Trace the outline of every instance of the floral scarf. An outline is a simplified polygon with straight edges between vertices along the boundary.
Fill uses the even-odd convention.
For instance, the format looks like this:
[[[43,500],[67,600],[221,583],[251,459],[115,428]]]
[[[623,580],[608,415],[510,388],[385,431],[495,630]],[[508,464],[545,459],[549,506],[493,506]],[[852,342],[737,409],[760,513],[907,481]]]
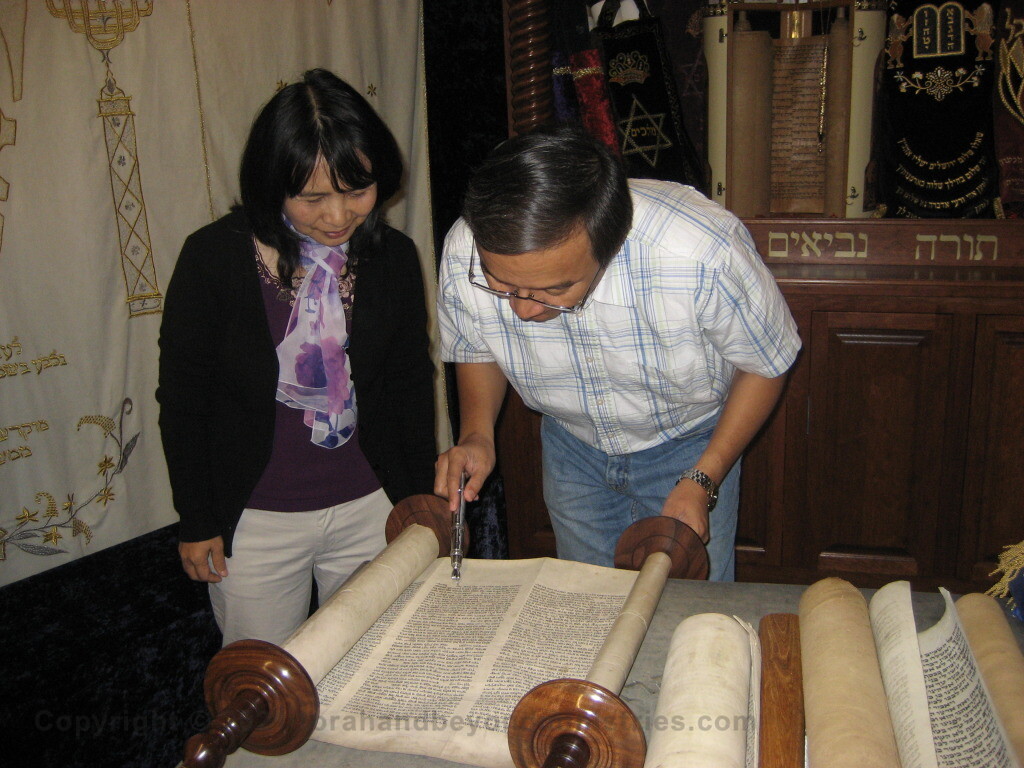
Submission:
[[[283,340],[277,348],[280,369],[277,400],[292,408],[305,410],[304,423],[312,428],[311,442],[326,448],[335,448],[347,442],[356,426],[356,406],[349,359],[347,355],[348,333],[344,309],[338,288],[338,278],[347,261],[347,243],[337,247],[323,245],[296,231],[300,241],[301,263],[307,274],[298,290]],[[294,231],[294,227],[285,219],[286,224]]]

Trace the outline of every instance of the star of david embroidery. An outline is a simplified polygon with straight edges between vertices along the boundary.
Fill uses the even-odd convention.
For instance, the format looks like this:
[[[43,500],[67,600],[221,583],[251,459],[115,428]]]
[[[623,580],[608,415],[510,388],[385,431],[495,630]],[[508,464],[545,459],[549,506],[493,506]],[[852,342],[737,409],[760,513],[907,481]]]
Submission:
[[[704,76],[704,64],[702,60],[678,66],[677,71],[683,76],[682,86],[679,95],[683,97],[690,96],[702,96],[701,82]]]
[[[671,149],[673,145],[662,129],[666,114],[650,114],[634,95],[632,99],[629,115],[625,120],[620,120],[618,126],[623,136],[623,140],[621,149],[623,156],[640,155],[653,169],[657,162],[660,149]]]

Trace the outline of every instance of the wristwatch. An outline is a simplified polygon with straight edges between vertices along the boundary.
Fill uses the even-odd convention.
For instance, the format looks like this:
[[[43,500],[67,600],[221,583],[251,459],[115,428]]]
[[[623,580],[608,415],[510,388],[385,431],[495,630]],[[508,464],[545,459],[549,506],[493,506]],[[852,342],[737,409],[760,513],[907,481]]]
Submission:
[[[719,486],[708,475],[696,468],[691,468],[682,474],[676,484],[684,479],[690,479],[699,485],[706,491],[708,498],[708,512],[710,513],[714,508],[718,499]]]

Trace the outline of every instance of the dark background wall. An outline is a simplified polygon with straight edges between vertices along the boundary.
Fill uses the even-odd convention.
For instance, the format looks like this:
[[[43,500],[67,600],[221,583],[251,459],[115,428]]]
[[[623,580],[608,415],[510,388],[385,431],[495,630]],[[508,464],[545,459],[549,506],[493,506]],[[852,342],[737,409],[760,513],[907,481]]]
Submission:
[[[424,23],[431,192],[434,224],[435,253],[440,254],[444,235],[457,218],[465,185],[473,167],[498,143],[507,136],[502,15],[502,0],[424,0]]]
[[[435,255],[440,258],[444,237],[459,215],[462,197],[468,178],[475,167],[494,146],[507,137],[507,117],[504,64],[503,9],[501,0],[424,0],[424,25],[430,170]],[[498,558],[508,556],[504,496],[500,473],[495,471],[482,490],[481,499],[469,505],[467,512],[470,529],[470,556]],[[447,366],[449,412],[453,434],[458,435],[458,413],[452,366]]]

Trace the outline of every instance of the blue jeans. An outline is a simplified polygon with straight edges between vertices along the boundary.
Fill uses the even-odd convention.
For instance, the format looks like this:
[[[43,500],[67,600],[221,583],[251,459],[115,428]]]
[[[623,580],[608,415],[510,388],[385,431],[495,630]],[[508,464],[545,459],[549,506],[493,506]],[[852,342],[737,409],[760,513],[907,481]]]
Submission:
[[[546,415],[541,426],[544,497],[553,525],[559,558],[607,566],[613,565],[615,547],[621,533],[636,520],[661,514],[664,503],[681,474],[696,463],[708,444],[713,425],[687,437],[631,454],[609,455],[578,440]],[[718,502],[710,517],[710,540],[708,544],[711,581],[734,581],[735,559],[734,548],[738,510],[740,465],[738,461],[721,485]]]

